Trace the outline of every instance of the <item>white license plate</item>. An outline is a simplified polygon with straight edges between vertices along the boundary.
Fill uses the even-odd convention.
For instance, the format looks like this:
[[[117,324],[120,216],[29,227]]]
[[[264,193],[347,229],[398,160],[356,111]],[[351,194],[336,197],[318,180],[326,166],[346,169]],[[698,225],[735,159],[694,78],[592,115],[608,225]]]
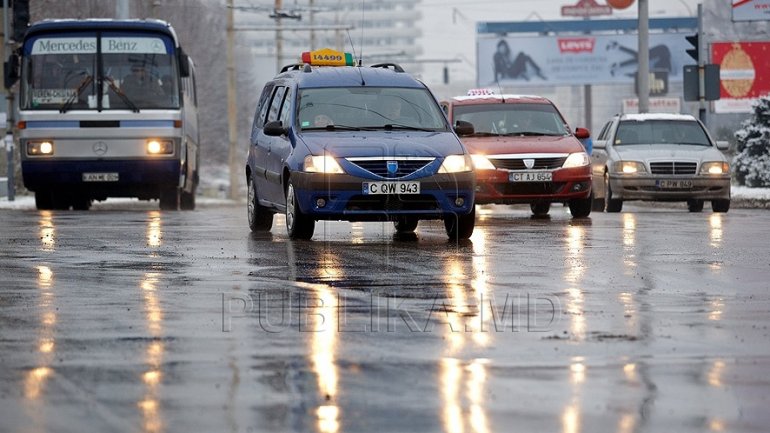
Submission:
[[[82,180],[85,182],[117,182],[119,179],[119,173],[82,173]]]
[[[362,185],[362,193],[365,195],[400,194],[420,194],[420,182],[364,182]]]
[[[518,172],[511,171],[509,174],[509,182],[552,182],[552,172]]]
[[[692,180],[658,180],[657,183],[658,188],[663,189],[691,189],[693,185]]]

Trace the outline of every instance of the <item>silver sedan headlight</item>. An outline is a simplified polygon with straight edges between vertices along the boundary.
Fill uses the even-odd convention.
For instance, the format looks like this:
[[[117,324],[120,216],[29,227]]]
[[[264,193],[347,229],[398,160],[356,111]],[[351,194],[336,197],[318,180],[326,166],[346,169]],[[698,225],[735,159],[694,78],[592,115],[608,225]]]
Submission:
[[[729,173],[729,165],[727,162],[715,161],[705,162],[701,165],[700,174],[703,175],[720,175]]]
[[[617,173],[630,175],[642,173],[646,173],[646,168],[643,162],[635,161],[619,161],[614,163],[614,171]]]

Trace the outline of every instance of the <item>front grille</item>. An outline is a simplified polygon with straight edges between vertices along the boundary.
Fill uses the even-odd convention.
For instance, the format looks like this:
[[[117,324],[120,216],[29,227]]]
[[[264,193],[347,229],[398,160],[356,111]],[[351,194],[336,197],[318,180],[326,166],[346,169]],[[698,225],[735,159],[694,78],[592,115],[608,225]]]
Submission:
[[[520,183],[512,183],[496,184],[495,188],[500,194],[509,195],[544,195],[557,194],[564,187],[565,183],[561,182],[522,182]]]
[[[693,162],[669,161],[667,162],[651,162],[650,165],[651,173],[659,175],[693,175],[696,173],[697,163]]]
[[[432,211],[439,210],[439,206],[433,195],[418,194],[413,195],[356,195],[350,198],[345,209],[349,211],[400,211],[404,210],[411,211]]]
[[[553,169],[561,168],[566,160],[566,157],[555,157],[551,158],[530,158],[534,160],[534,166],[528,169],[524,163],[524,158],[489,158],[490,162],[498,169],[517,170],[526,170],[530,169],[534,170]]]
[[[397,158],[377,160],[359,160],[352,157],[349,161],[357,166],[378,176],[389,178],[398,178],[406,176],[415,172],[421,169],[433,161],[435,158],[407,159],[401,159]],[[388,162],[395,161],[398,165],[398,169],[393,173],[388,173]]]

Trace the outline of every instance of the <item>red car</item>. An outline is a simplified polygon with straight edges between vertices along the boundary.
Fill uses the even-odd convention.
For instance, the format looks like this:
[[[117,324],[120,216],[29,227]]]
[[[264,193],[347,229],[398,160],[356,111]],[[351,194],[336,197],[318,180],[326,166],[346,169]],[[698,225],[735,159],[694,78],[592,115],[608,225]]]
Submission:
[[[453,125],[464,127],[458,128],[461,140],[473,157],[477,176],[476,204],[504,204],[529,203],[535,216],[544,216],[548,214],[552,202],[567,203],[574,218],[587,217],[591,211],[591,175],[590,158],[579,139],[588,139],[590,135],[588,129],[578,128],[573,134],[560,112],[550,100],[536,96],[482,94],[456,97],[441,103]],[[473,125],[472,132],[468,125],[463,122],[468,122]]]

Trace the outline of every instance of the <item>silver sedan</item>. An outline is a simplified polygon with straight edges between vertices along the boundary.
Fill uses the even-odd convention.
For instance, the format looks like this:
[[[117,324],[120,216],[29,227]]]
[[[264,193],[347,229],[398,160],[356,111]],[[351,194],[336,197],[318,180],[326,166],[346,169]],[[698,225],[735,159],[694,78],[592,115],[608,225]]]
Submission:
[[[704,201],[710,201],[713,212],[728,212],[730,205],[730,168],[728,158],[722,153],[730,147],[728,142],[715,142],[701,123],[691,115],[667,114],[627,114],[616,116],[607,123],[594,141],[592,159],[594,202],[594,209],[615,212],[620,212],[624,201],[633,200],[664,201],[687,201],[690,212],[698,212],[703,209]]]

